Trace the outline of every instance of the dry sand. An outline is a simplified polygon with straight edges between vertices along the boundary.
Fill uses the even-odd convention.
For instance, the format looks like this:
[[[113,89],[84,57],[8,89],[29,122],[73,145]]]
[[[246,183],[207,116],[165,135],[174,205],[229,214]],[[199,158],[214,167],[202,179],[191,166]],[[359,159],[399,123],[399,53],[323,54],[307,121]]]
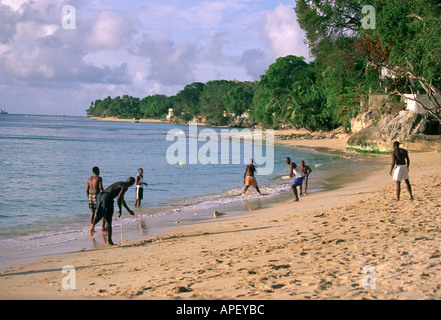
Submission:
[[[128,122],[132,122],[135,120],[131,119],[121,119],[114,117],[98,117],[90,116],[89,119],[103,121],[113,121]],[[138,119],[137,121],[141,123],[164,123],[162,120],[158,119],[146,119],[142,118],[144,119]]]
[[[389,174],[389,156],[377,156],[385,165],[371,171],[363,181],[355,181],[342,188],[302,197],[299,203],[290,202],[238,216],[224,216],[211,221],[189,226],[177,226],[169,233],[136,243],[97,250],[53,257],[32,263],[11,268],[0,274],[0,298],[7,299],[119,299],[123,298],[142,299],[381,299],[441,299],[441,153],[416,153],[411,155],[411,179],[415,200],[411,202],[403,183],[401,202],[395,201],[395,186]],[[293,142],[289,145],[344,148],[344,137],[335,137],[332,141]],[[75,268],[76,289],[65,288],[68,274],[62,273],[62,268],[68,264]]]

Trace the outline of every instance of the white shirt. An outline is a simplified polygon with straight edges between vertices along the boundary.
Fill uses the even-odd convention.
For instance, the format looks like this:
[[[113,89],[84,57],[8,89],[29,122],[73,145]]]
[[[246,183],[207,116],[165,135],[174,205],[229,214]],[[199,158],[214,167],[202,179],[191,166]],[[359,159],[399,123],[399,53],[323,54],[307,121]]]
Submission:
[[[139,178],[138,183],[136,186],[138,188],[143,188],[144,186],[143,182],[144,183],[143,177],[142,177],[138,175]]]
[[[300,178],[305,176],[304,172],[303,172],[299,166],[297,166],[297,167],[293,169],[294,174],[295,172],[296,178]]]

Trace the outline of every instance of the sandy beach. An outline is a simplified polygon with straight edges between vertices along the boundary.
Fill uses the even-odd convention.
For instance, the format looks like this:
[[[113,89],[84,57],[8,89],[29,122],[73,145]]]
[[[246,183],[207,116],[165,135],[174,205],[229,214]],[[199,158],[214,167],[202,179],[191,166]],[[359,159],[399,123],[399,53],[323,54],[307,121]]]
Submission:
[[[88,119],[102,121],[113,121],[130,122],[134,122],[134,120],[132,119],[122,119],[114,117],[99,117],[89,116]],[[159,119],[138,119],[135,121],[142,123],[163,123],[165,122]]]
[[[379,155],[374,158],[384,164],[366,173],[363,179],[346,183],[342,188],[301,197],[300,202],[287,202],[239,216],[224,216],[194,225],[171,227],[169,233],[125,245],[51,257],[23,265],[12,267],[0,274],[0,299],[262,299],[266,300],[305,299],[441,299],[441,153],[411,153],[410,178],[415,199],[411,201],[403,182],[400,202],[395,201],[395,186],[389,173],[390,156]],[[282,145],[297,147],[326,148],[344,153],[346,138],[343,134],[326,139],[276,140]],[[72,266],[76,272],[61,272],[64,266]],[[374,157],[366,156],[366,162]]]

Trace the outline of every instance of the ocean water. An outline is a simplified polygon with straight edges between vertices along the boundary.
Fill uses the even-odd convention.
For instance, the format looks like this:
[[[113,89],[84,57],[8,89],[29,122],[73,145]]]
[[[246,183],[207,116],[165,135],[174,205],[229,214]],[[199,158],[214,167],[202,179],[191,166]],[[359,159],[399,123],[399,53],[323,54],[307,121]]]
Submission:
[[[192,223],[211,218],[214,209],[228,207],[237,214],[271,205],[277,199],[292,197],[292,192],[287,181],[280,178],[289,173],[285,160],[287,156],[297,163],[304,159],[313,170],[310,180],[310,192],[317,192],[330,187],[337,180],[332,177],[356,165],[356,161],[339,156],[314,153],[278,146],[274,146],[274,169],[272,174],[256,176],[263,195],[259,197],[253,188],[249,189],[246,196],[241,196],[244,168],[250,159],[242,154],[240,164],[233,164],[233,159],[227,164],[170,164],[167,158],[167,152],[173,143],[165,138],[172,129],[184,130],[188,141],[197,138],[189,135],[189,126],[169,124],[95,121],[81,117],[30,116],[9,114],[0,118],[0,259],[7,259],[7,254],[81,240],[84,249],[91,240],[88,234],[90,212],[86,195],[86,184],[93,166],[99,166],[104,188],[117,181],[124,181],[131,176],[136,177],[139,167],[144,168],[144,180],[150,185],[145,190],[141,208],[134,208],[135,187],[130,188],[125,197],[128,206],[135,211],[135,216],[129,216],[123,207],[123,222],[127,239],[142,238],[154,233],[155,227],[166,227],[177,221],[184,223]],[[245,150],[244,145],[249,142],[241,141],[241,150]],[[114,234],[114,242],[118,242],[118,233]],[[200,141],[197,150],[206,143]],[[220,133],[220,128],[212,128]],[[198,127],[199,131],[207,128]],[[119,226],[117,218],[115,224]]]

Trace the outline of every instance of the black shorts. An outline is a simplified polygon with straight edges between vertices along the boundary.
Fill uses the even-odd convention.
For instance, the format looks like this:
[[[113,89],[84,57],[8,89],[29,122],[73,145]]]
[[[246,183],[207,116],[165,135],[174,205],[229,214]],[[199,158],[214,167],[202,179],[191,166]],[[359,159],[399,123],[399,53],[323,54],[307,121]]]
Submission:
[[[141,188],[137,187],[136,190],[136,199],[141,200],[143,199],[143,189],[145,188]]]
[[[102,219],[106,222],[110,224],[111,223],[114,211],[114,202],[112,197],[110,193],[106,192],[101,192],[96,196],[97,202],[97,208],[95,217],[93,223],[96,224]]]

